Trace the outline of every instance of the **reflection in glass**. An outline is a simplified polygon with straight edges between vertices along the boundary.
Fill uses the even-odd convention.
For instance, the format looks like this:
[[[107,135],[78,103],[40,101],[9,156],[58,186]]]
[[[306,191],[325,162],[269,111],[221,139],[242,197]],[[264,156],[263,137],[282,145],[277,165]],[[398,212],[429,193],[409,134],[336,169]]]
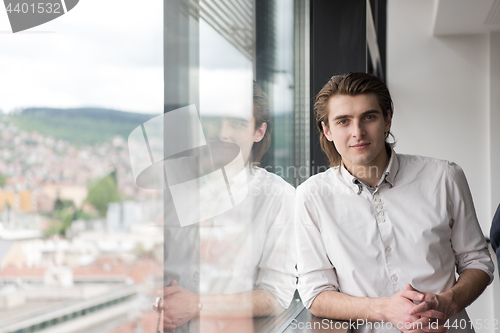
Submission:
[[[208,119],[202,118],[214,168],[224,167],[223,161],[232,159],[229,150],[215,149],[220,143],[237,147],[244,161],[236,172],[226,172],[228,187],[231,197],[239,201],[235,206],[192,227],[170,228],[166,229],[166,243],[164,305],[164,327],[168,330],[199,332],[219,332],[224,327],[232,327],[241,331],[253,332],[253,317],[269,316],[279,314],[291,303],[295,289],[295,263],[291,222],[293,210],[294,188],[279,177],[256,166],[270,144],[272,125],[267,96],[256,83],[252,85],[253,106],[251,115],[237,112],[237,105],[233,106],[235,116],[224,115],[218,116],[213,111]],[[199,192],[209,190],[213,193],[209,208],[211,212],[221,205],[225,205],[225,195],[213,190],[210,184],[199,181]],[[183,162],[182,171],[190,167],[188,162],[196,162],[196,158],[185,156],[175,158]],[[183,196],[194,206],[205,206],[201,200],[192,200],[194,196]],[[199,167],[203,170],[205,154],[198,155]]]
[[[165,152],[158,183],[165,183],[165,251],[164,328],[178,332],[265,332],[281,328],[293,314],[282,311],[291,304],[301,303],[294,300],[295,282],[294,237],[289,227],[293,206],[294,186],[304,180],[309,174],[308,132],[304,119],[308,119],[308,96],[302,90],[307,84],[307,42],[295,40],[295,34],[308,35],[304,32],[307,1],[265,0],[218,1],[208,0],[166,1],[165,40],[165,115],[193,106],[199,114],[191,117],[189,122],[195,127],[200,123],[202,128],[189,132],[193,139],[202,137],[207,143],[173,155]],[[171,141],[182,145],[186,131],[165,122],[164,149]],[[267,322],[254,319],[284,313],[287,318]],[[297,54],[301,55],[301,64],[294,61]],[[297,16],[301,24],[294,27]]]

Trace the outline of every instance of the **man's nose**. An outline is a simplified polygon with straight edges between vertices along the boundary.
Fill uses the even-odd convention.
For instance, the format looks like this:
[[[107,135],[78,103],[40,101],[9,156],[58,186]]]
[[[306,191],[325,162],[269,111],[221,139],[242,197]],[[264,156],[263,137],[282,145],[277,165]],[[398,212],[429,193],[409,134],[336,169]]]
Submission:
[[[225,142],[229,142],[230,140],[230,127],[228,121],[224,120],[221,122],[221,126],[219,136],[219,140]]]
[[[353,123],[352,136],[358,138],[360,138],[364,136],[365,135],[365,131],[361,122],[357,121],[354,121]]]

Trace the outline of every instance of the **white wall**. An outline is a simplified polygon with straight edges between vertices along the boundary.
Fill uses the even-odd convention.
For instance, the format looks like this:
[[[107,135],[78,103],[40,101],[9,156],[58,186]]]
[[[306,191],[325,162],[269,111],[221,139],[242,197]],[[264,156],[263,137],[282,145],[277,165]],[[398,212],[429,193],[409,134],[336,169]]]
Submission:
[[[398,140],[396,151],[403,153],[425,155],[453,161],[462,166],[467,176],[474,200],[479,221],[484,233],[488,236],[494,211],[500,199],[500,169],[500,36],[496,34],[484,34],[436,37],[432,35],[435,1],[431,0],[388,0],[387,80],[395,105],[392,131]],[[471,320],[493,320],[495,312],[500,312],[500,304],[495,304],[493,294],[500,292],[500,284],[495,271],[496,281],[468,310]],[[492,330],[476,329],[476,332],[494,332]]]

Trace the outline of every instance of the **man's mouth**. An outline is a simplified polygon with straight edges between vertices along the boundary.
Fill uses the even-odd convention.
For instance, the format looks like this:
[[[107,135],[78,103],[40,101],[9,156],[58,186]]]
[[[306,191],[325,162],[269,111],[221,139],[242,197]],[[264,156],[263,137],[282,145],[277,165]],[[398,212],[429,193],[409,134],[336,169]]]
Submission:
[[[351,145],[351,148],[358,149],[362,149],[367,147],[370,143],[357,143],[359,144]]]

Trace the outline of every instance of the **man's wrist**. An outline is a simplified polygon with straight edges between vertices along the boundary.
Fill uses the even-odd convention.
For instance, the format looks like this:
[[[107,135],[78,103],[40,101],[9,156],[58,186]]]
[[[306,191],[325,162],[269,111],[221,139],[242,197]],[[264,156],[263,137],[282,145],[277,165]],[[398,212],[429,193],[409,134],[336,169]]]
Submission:
[[[444,305],[443,311],[445,311],[445,315],[449,318],[453,316],[459,312],[464,309],[456,302],[455,293],[455,292],[452,288],[448,290],[437,295],[438,297],[439,303],[441,303],[443,307]]]
[[[192,317],[196,317],[200,316],[200,312],[202,309],[202,307],[201,298],[199,294],[192,293],[192,298],[190,303],[191,313],[193,314]]]
[[[368,306],[367,305],[368,312],[366,316],[369,321],[387,321],[387,317],[384,314],[384,305],[387,301],[387,297],[382,297],[380,298],[367,298]]]

